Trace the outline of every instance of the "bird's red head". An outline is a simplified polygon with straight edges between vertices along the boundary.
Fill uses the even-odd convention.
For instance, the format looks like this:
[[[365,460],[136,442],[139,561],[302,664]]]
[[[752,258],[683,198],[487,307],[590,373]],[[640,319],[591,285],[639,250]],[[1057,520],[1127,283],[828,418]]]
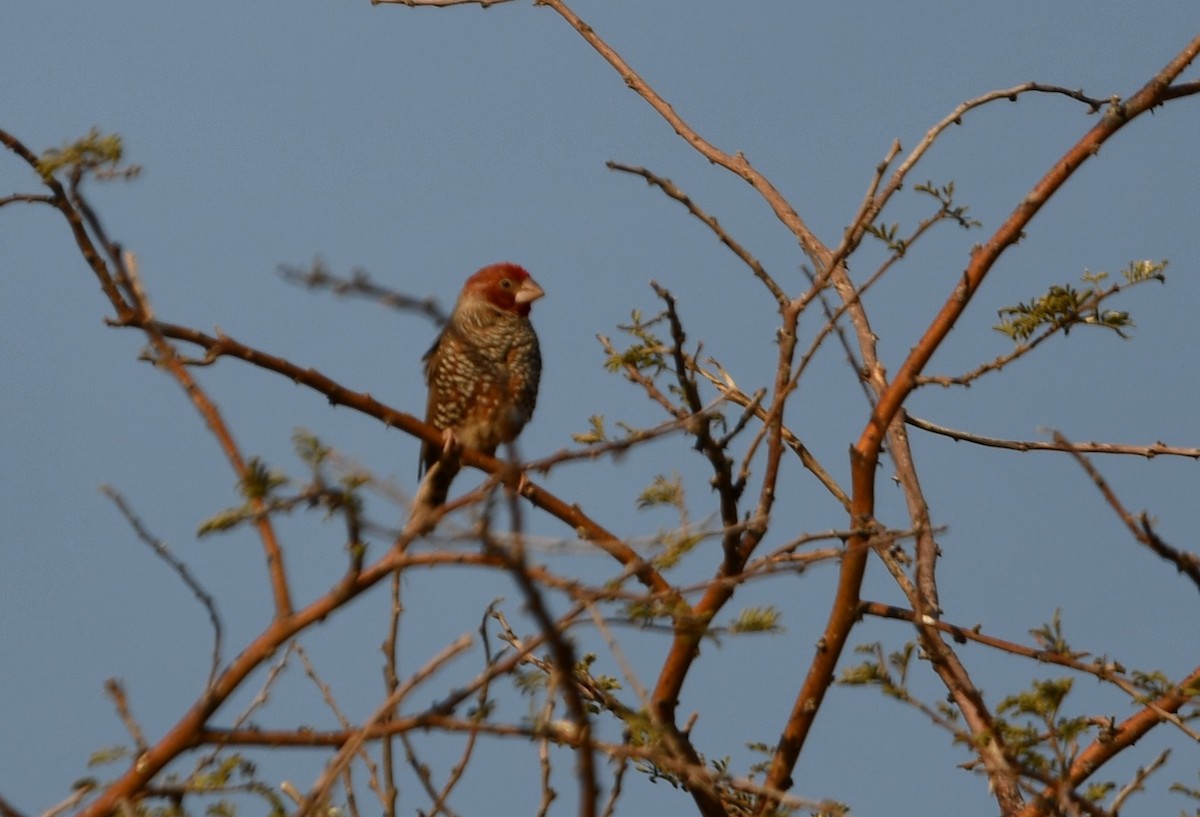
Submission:
[[[525,269],[513,263],[500,263],[485,267],[471,276],[464,285],[462,296],[481,298],[499,308],[525,317],[529,315],[533,301],[543,296],[544,292]]]

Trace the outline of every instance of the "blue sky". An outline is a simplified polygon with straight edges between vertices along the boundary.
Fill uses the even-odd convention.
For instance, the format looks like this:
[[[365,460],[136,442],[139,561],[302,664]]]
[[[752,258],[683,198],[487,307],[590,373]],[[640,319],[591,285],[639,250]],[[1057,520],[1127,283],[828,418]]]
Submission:
[[[606,159],[645,166],[681,185],[794,292],[803,288],[802,253],[749,187],[693,153],[554,12],[525,3],[437,10],[334,1],[181,4],[68,2],[10,4],[0,28],[0,125],[40,151],[97,128],[120,133],[140,178],[88,188],[110,234],[136,253],[152,300],[163,319],[222,331],[415,414],[425,404],[419,361],[434,332],[423,318],[303,291],[279,280],[276,266],[323,257],[336,272],[361,267],[392,288],[450,303],[465,275],[494,260],[526,265],[548,294],[533,310],[547,363],[537,416],[520,443],[527,458],[562,449],[593,413],[646,426],[661,419],[634,388],[603,370],[597,333],[612,335],[633,309],[656,310],[650,279],[673,290],[690,331],[749,391],[770,382],[776,321],[768,295],[696,220],[638,180],[606,170]],[[203,610],[130,531],[97,486],[114,485],[219,599],[232,652],[267,621],[261,559],[248,533],[196,540],[198,523],[237,500],[230,470],[175,384],[137,359],[142,337],[104,326],[105,300],[50,209],[0,209],[0,456],[4,464],[0,516],[0,793],[32,815],[65,797],[91,751],[126,739],[101,690],[104,678],[122,677],[149,736],[160,736],[201,689],[209,645]],[[1132,94],[1195,34],[1194,5],[1154,0],[1137,5],[759,2],[584,3],[576,9],[704,136],[723,149],[745,151],[824,241],[835,244],[893,139],[908,148],[961,100],[1034,79],[1101,97]],[[922,389],[908,408],[941,424],[1001,437],[1043,440],[1049,428],[1075,439],[1196,446],[1196,332],[1200,109],[1191,98],[1132,124],[1071,180],[997,267],[929,371],[958,374],[1010,348],[992,328],[997,310],[1091,271],[1117,272],[1135,258],[1170,259],[1167,285],[1134,289],[1118,304],[1138,322],[1130,341],[1103,331],[1077,331],[969,390]],[[1076,648],[1110,652],[1128,665],[1183,675],[1200,654],[1195,591],[1129,539],[1078,468],[1061,455],[987,451],[913,431],[913,447],[935,520],[947,526],[941,571],[947,619],[1018,640],[1061,608]],[[980,109],[946,134],[911,179],[953,182],[982,231],[935,230],[867,301],[885,362],[894,371],[962,270],[970,247],[1000,223],[1040,175],[1092,124],[1083,106],[1060,97],[1026,97]],[[989,813],[984,783],[952,767],[966,757],[916,717],[864,690],[834,689],[796,774],[798,794],[844,800],[858,816]],[[703,711],[695,736],[702,751],[746,765],[746,741],[774,741],[824,620],[834,572],[830,567],[747,591],[737,605],[776,604],[787,631],[707,648],[680,709]],[[245,449],[303,480],[290,438],[302,426],[406,491],[414,488],[417,443],[278,378],[232,361],[199,372]],[[667,513],[635,511],[634,499],[656,472],[684,474],[695,517],[711,512],[702,461],[680,440],[663,440],[613,465],[571,465],[545,482],[623,536],[648,537],[674,523]],[[488,600],[502,594],[518,616],[518,594],[505,577],[464,572],[408,579],[410,670],[459,633],[473,630]],[[305,640],[354,717],[364,717],[376,702],[386,599],[377,592]],[[833,343],[804,382],[788,421],[839,479],[866,405]],[[1194,540],[1198,464],[1188,459],[1098,460],[1129,509],[1150,511],[1166,541],[1188,548]],[[342,567],[340,530],[301,518],[283,525],[298,593],[317,594]],[[843,514],[794,463],[787,463],[773,542],[846,524]],[[1163,790],[1174,779],[1196,784],[1197,747],[1164,728],[1139,748],[1136,763],[1175,745],[1171,765],[1123,814],[1175,813],[1187,804]],[[1050,671],[966,648],[963,656],[993,700]],[[273,703],[271,725],[328,720],[297,670],[290,692]],[[571,547],[552,547],[543,558],[598,582],[617,571],[608,561]],[[689,813],[681,795],[635,783],[625,812]],[[271,761],[266,777],[307,783],[321,762],[314,752]],[[502,744],[480,766],[480,780],[523,769],[524,752]],[[1080,678],[1080,707],[1122,715],[1127,704]],[[0,195],[35,187],[31,172],[10,157],[0,161]],[[663,639],[635,633],[629,650],[648,681]],[[907,636],[898,625],[867,623],[854,637],[899,646]],[[910,225],[926,211],[910,191],[884,219]],[[530,530],[552,542],[571,536],[557,521],[531,514]],[[455,761],[457,743],[429,741],[429,760],[444,772]],[[900,602],[877,564],[868,579],[867,597]],[[454,805],[465,815],[486,808],[486,786],[471,786]],[[851,270],[862,276],[883,256],[867,246]],[[680,569],[698,580],[712,571],[703,553]],[[883,507],[902,522],[900,498],[884,495]],[[569,814],[569,759],[558,782]],[[427,806],[411,788],[404,809]]]

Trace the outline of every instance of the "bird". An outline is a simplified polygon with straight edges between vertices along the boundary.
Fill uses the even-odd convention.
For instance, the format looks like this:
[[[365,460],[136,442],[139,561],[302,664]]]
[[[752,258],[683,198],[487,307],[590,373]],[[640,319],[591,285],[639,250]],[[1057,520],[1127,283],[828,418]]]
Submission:
[[[444,505],[450,485],[460,467],[454,449],[461,445],[492,456],[499,445],[513,442],[533,415],[538,394],[542,363],[538,338],[529,318],[532,302],[544,296],[544,291],[523,267],[509,262],[488,265],[467,278],[445,326],[423,358],[428,397],[425,421],[443,432],[442,446],[425,442],[422,447],[420,469],[425,475],[414,506],[425,511]]]

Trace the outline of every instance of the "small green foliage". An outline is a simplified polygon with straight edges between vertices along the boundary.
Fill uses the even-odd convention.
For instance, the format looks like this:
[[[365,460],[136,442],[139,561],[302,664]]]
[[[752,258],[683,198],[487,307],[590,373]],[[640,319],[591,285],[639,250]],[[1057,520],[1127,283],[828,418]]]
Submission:
[[[252,515],[248,508],[242,507],[223,510],[201,522],[197,529],[197,536],[202,537],[212,533],[217,533],[229,530],[242,523]]]
[[[916,191],[930,196],[937,200],[940,206],[937,218],[952,220],[964,229],[970,229],[982,226],[982,222],[967,217],[968,207],[964,205],[955,205],[954,200],[955,187],[953,180],[940,187],[936,186],[934,182],[929,181],[922,184],[918,184],[914,187]]]
[[[634,338],[636,342],[632,344],[623,352],[610,356],[604,365],[609,371],[616,372],[626,367],[631,367],[640,372],[649,371],[656,375],[667,368],[665,355],[667,348],[663,343],[650,329],[653,325],[663,319],[663,314],[659,315],[649,321],[644,321],[640,310],[632,310],[630,323],[617,326],[620,330]]]
[[[226,800],[220,800],[207,806],[205,812],[210,817],[235,817],[236,813],[236,807],[230,802]]]
[[[512,676],[516,687],[523,695],[532,696],[545,689],[548,685],[548,679],[544,671],[536,669],[521,669],[515,671]]]
[[[1134,669],[1131,674],[1131,680],[1134,686],[1146,694],[1140,701],[1147,702],[1152,699],[1160,697],[1173,690],[1175,686],[1167,675],[1161,671],[1146,672]]]
[[[949,182],[941,187],[930,181],[914,186],[916,191],[934,198],[938,203],[938,210],[934,214],[922,221],[919,227],[906,237],[899,236],[900,225],[896,223],[888,224],[882,222],[865,226],[865,232],[883,243],[896,259],[904,258],[912,243],[930,227],[940,221],[952,221],[967,230],[981,226],[981,222],[967,216],[968,207],[954,203],[954,182]]]
[[[997,711],[1005,714],[1030,715],[1049,720],[1055,716],[1072,687],[1073,681],[1069,676],[1064,678],[1035,681],[1031,689],[1006,698],[1000,704]]]
[[[1148,280],[1155,280],[1161,283],[1165,283],[1165,276],[1164,271],[1168,264],[1168,260],[1164,259],[1160,261],[1143,260],[1133,261],[1120,273],[1127,283],[1135,283]]]
[[[578,660],[575,667],[575,673],[587,681],[590,686],[605,692],[611,692],[622,688],[619,680],[612,676],[606,675],[592,675],[591,668],[597,660],[597,655],[593,653],[587,653]]]
[[[681,599],[672,597],[656,597],[648,600],[630,602],[625,609],[625,615],[631,621],[649,625],[660,619],[672,620],[678,615],[687,611],[688,607]]]
[[[757,754],[762,755],[764,759],[751,765],[749,770],[752,777],[761,774],[766,774],[771,767],[776,747],[772,745],[760,742],[748,742],[745,747],[751,752]]]
[[[653,483],[640,494],[637,500],[638,509],[643,509],[655,506],[664,505],[680,508],[684,506],[685,495],[681,477],[676,473],[673,477],[669,478],[663,475],[657,475],[654,479]]]
[[[468,708],[467,715],[471,720],[478,722],[486,722],[496,710],[497,706],[495,700],[487,699],[478,705]]]
[[[71,168],[82,171],[95,170],[106,170],[114,173],[122,158],[123,148],[121,137],[116,134],[103,134],[96,128],[92,128],[85,136],[60,148],[47,149],[38,159],[37,170],[42,177],[48,180],[61,170]],[[132,175],[137,172],[137,168],[129,168],[125,174]]]
[[[593,415],[589,417],[590,429],[586,432],[572,434],[572,439],[577,443],[585,445],[593,445],[608,442],[609,439],[605,429],[603,415]]]
[[[360,516],[364,508],[364,501],[357,489],[370,480],[368,476],[361,474],[352,473],[341,476],[339,480],[344,490],[338,491],[329,491],[324,494],[322,499],[327,508],[326,518],[329,518],[339,511],[343,511],[355,517]]]
[[[1060,715],[1064,703],[1072,688],[1072,678],[1060,678],[1034,681],[1030,689],[1008,697],[1001,701],[997,708],[997,713],[1017,720],[996,719],[995,726],[1008,747],[1024,766],[1042,773],[1067,774],[1082,738],[1099,727],[1099,722],[1084,716],[1064,717]]]
[[[937,701],[935,704],[935,711],[949,723],[953,724],[959,719],[960,713],[958,709],[947,701]]]
[[[276,488],[288,483],[287,477],[280,472],[270,470],[266,463],[257,457],[252,457],[247,464],[246,473],[238,486],[244,497],[251,500],[265,498]]]
[[[850,814],[850,809],[848,805],[836,801],[826,800],[820,803],[817,808],[810,811],[810,817],[845,817]]]
[[[886,245],[888,249],[899,257],[903,257],[907,250],[907,240],[897,237],[899,225],[895,223],[889,225],[882,223],[869,225],[865,229],[866,233],[874,237]]]
[[[661,570],[667,570],[677,565],[682,558],[704,540],[704,535],[699,533],[687,533],[682,531],[663,534],[662,539],[666,547],[663,552],[654,557],[653,563]]]
[[[315,468],[323,464],[332,451],[331,447],[324,445],[316,435],[302,428],[294,429],[292,440],[294,449],[301,460]]]
[[[1169,791],[1183,795],[1200,803],[1200,784],[1193,788],[1180,783],[1176,782],[1169,787]],[[1198,810],[1197,814],[1200,814],[1200,810]]]
[[[117,745],[102,748],[94,751],[89,755],[87,763],[88,767],[92,767],[114,763],[129,758],[132,753],[127,747]]]
[[[189,787],[197,791],[220,790],[229,786],[235,774],[247,777],[252,777],[254,772],[253,764],[244,760],[240,754],[232,753],[223,758],[215,765],[210,767],[205,773],[199,774],[192,778]]]
[[[1081,324],[1104,325],[1115,330],[1124,337],[1120,330],[1132,326],[1128,313],[1110,311],[1100,312],[1094,305],[1096,290],[1092,289],[1078,290],[1069,285],[1053,285],[1047,293],[1029,302],[1002,308],[997,312],[1003,320],[993,328],[1018,342],[1025,342],[1043,327],[1060,328],[1067,334],[1072,326]]]
[[[1083,789],[1082,796],[1087,800],[1094,803],[1098,803],[1107,797],[1116,787],[1115,783],[1111,781],[1099,781],[1091,783]]]
[[[1062,627],[1061,610],[1056,609],[1050,622],[1043,624],[1041,628],[1031,629],[1030,634],[1035,640],[1041,650],[1075,658],[1083,657],[1087,653],[1077,653],[1072,651],[1064,635]]]
[[[857,654],[869,656],[862,664],[844,668],[838,683],[850,686],[877,686],[884,694],[901,701],[908,702],[912,700],[906,688],[906,680],[909,663],[915,652],[915,645],[909,642],[901,650],[892,652],[885,658],[881,644],[876,642],[856,646],[854,650]],[[899,677],[894,676],[893,671],[898,671]]]
[[[666,737],[662,728],[644,710],[634,713],[629,713],[625,716],[626,740],[632,748],[650,748],[662,746]],[[634,768],[647,776],[650,782],[655,783],[662,779],[674,788],[680,788],[683,783],[676,773],[659,767],[649,758],[635,758],[633,762]]]
[[[734,621],[730,624],[729,629],[731,633],[748,633],[775,632],[783,630],[780,624],[780,613],[773,607],[750,607],[742,610]]]
[[[1135,326],[1128,312],[1102,309],[1103,302],[1126,286],[1153,280],[1165,282],[1163,271],[1168,261],[1157,262],[1144,260],[1131,262],[1121,273],[1125,283],[1101,287],[1108,277],[1106,272],[1093,273],[1086,270],[1081,277],[1083,288],[1077,288],[1069,284],[1051,286],[1047,293],[1029,301],[1000,309],[998,314],[1002,321],[992,328],[1019,343],[1024,343],[1041,331],[1050,332],[1061,329],[1065,335],[1076,325],[1095,326],[1111,329],[1123,338],[1127,337],[1124,331]]]

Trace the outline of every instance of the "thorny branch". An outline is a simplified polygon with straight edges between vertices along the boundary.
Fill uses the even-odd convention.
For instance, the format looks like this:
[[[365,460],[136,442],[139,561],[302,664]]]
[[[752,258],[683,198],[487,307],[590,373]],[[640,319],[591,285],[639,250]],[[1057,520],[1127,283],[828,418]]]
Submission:
[[[311,290],[328,290],[339,296],[357,296],[398,310],[414,312],[427,316],[438,328],[446,323],[447,316],[434,298],[418,299],[376,283],[364,269],[354,268],[349,277],[345,278],[332,274],[323,259],[317,258],[306,268],[290,265],[280,265],[279,275],[287,281]]]
[[[1083,442],[1069,442],[1065,446],[1056,441],[1031,441],[1002,439],[950,428],[907,413],[904,420],[907,424],[925,431],[957,440],[985,446],[1024,452],[1029,451],[1049,451],[1070,453],[1131,455],[1151,459],[1158,456],[1177,456],[1200,460],[1200,448],[1171,446],[1159,441],[1149,444],[1124,444],[1093,441]]]
[[[1170,85],[1200,49],[1199,37],[1139,93],[1123,104],[1085,97],[1081,92],[1030,83],[969,101],[932,129],[879,193],[886,169],[900,152],[897,143],[878,169],[858,214],[836,251],[821,243],[781,195],[743,156],[725,154],[700,136],[561,0],[540,0],[559,14],[698,152],[748,181],[795,236],[817,269],[810,291],[793,300],[716,223],[667,181],[628,167],[685,205],[747,263],[781,305],[782,319],[775,383],[766,404],[739,393],[743,407],[763,421],[768,459],[755,511],[741,523],[725,443],[710,436],[711,417],[700,403],[694,373],[700,370],[684,350],[684,334],[671,297],[662,290],[672,328],[672,350],[683,406],[663,400],[679,422],[687,423],[717,472],[726,545],[721,569],[695,606],[687,606],[654,567],[576,508],[504,471],[505,465],[475,452],[464,452],[463,461],[493,475],[597,543],[654,592],[677,603],[672,646],[653,692],[651,712],[666,732],[669,756],[655,755],[654,762],[679,769],[704,815],[727,814],[717,788],[730,782],[707,771],[675,717],[681,687],[710,621],[729,599],[767,529],[782,449],[804,450],[783,423],[784,407],[799,378],[793,367],[798,317],[806,305],[832,284],[854,324],[876,406],[852,453],[853,492],[830,491],[847,503],[851,522],[830,621],[777,748],[765,786],[745,785],[743,790],[757,793],[759,813],[787,801],[790,776],[852,627],[862,613],[884,614],[858,599],[866,562],[882,531],[875,519],[876,471],[885,438],[904,487],[918,545],[917,582],[910,619],[977,739],[991,737],[994,743],[980,750],[1003,813],[1012,814],[1022,805],[1007,761],[978,692],[939,634],[961,635],[938,619],[933,566],[937,548],[902,426],[904,402],[922,377],[922,371],[999,257],[1061,184],[1125,123],[1169,99],[1200,91],[1200,83]],[[971,260],[960,283],[891,381],[877,359],[859,288],[853,287],[843,264],[877,214],[939,134],[977,105],[1030,92],[1062,94],[1088,104],[1093,112],[1110,105],[1102,120],[1050,171]],[[208,362],[227,355],[279,373],[420,438],[435,441],[436,432],[415,419],[344,388],[325,377],[232,341],[156,321],[142,292],[135,265],[107,237],[79,192],[77,174],[66,187],[47,177],[50,196],[9,196],[0,203],[47,203],[62,212],[116,312],[114,325],[138,328],[148,335],[158,363],[168,369],[188,392],[243,479],[247,468],[214,406],[195,383],[170,340],[196,344]],[[84,813],[100,816],[126,802],[183,749],[205,742],[235,745],[239,733],[212,731],[207,722],[215,710],[275,648],[384,578],[423,559],[397,548],[368,566],[358,563],[322,597],[295,611],[266,508],[255,516],[267,554],[276,605],[276,619],[211,682],[204,698]],[[1076,759],[1069,783],[1075,785],[1162,720],[1168,720],[1193,695],[1199,669],[1172,691],[1159,697],[1121,725],[1111,745],[1092,744]],[[395,715],[393,699],[418,680],[393,689],[384,705],[364,726],[336,738],[340,751],[300,813],[320,803],[342,765],[363,742],[413,724]],[[541,603],[534,569],[506,550],[492,546],[491,564],[507,564],[518,580],[564,675],[575,666],[560,620],[553,621]],[[1056,445],[1076,456],[1138,539],[1200,584],[1195,557],[1164,545],[1143,515],[1139,524],[1123,509],[1077,448],[1056,436]],[[564,694],[577,728],[552,736],[579,749],[582,766],[595,750],[617,757],[635,757],[632,747],[606,746],[593,739],[576,690]],[[594,813],[598,791],[593,769],[583,774],[584,813]],[[0,141],[36,168],[36,157],[2,131]],[[420,722],[453,728],[447,710],[435,710]],[[389,300],[364,280],[344,291]],[[409,5],[449,6],[468,0],[391,0]],[[1049,796],[1026,807],[1022,814],[1044,814]],[[501,727],[471,723],[471,734]],[[336,286],[310,275],[309,286]],[[547,739],[548,732],[529,729],[524,734]],[[410,301],[400,307],[422,310],[421,302]],[[735,386],[721,392],[734,403]],[[483,6],[505,0],[470,0]]]
[[[1107,482],[1086,456],[1057,430],[1054,434],[1054,440],[1061,450],[1068,451],[1092,480],[1106,501],[1116,513],[1135,539],[1161,558],[1175,565],[1176,569],[1189,577],[1200,590],[1200,556],[1177,549],[1163,541],[1154,530],[1148,515],[1144,512],[1136,518],[1126,509]]]
[[[178,575],[204,607],[208,615],[213,631],[213,644],[210,670],[207,686],[211,687],[219,672],[222,660],[223,628],[214,597],[201,585],[184,563],[172,554],[167,545],[148,531],[121,494],[110,486],[103,485],[100,490],[112,500],[139,538],[153,550]]]
[[[707,226],[725,246],[729,248],[753,273],[763,284],[775,299],[781,308],[787,305],[789,299],[784,291],[756,258],[754,258],[744,246],[730,236],[714,217],[709,215],[671,181],[644,168],[631,166],[610,160],[607,165],[610,169],[640,176],[649,184],[658,187],[668,196],[684,205],[690,213]]]

